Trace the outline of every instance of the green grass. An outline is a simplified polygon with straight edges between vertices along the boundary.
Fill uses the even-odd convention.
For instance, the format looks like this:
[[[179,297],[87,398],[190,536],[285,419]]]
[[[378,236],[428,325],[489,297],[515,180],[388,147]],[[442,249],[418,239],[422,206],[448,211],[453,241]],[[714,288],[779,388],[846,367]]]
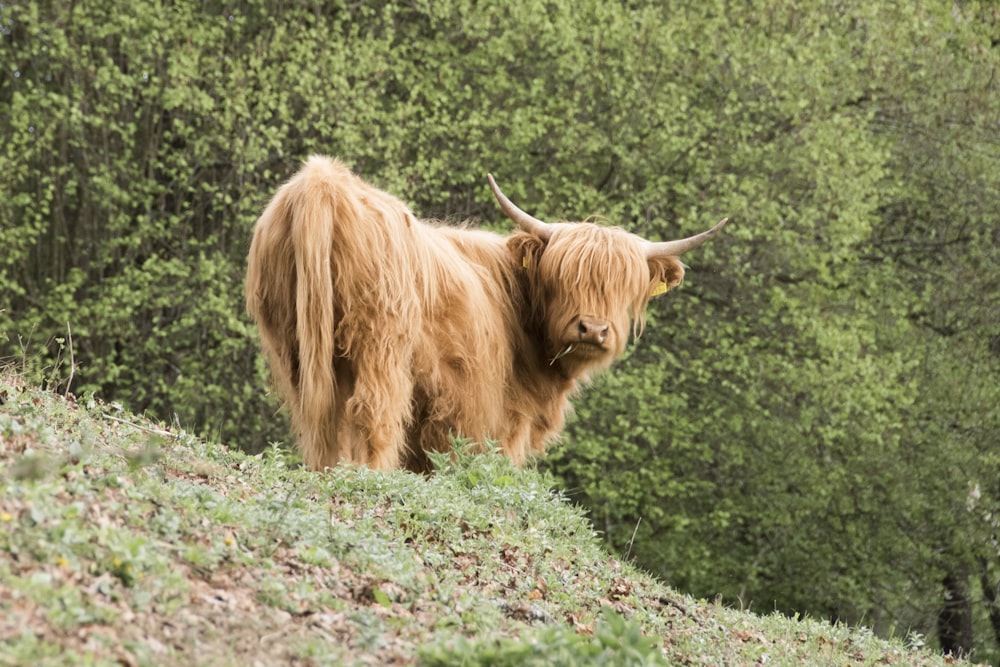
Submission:
[[[438,458],[439,472],[429,477],[345,467],[326,474],[307,473],[280,447],[252,457],[145,420],[98,401],[68,399],[25,385],[17,374],[0,372],[0,665],[244,665],[248,664],[361,665],[943,665],[955,663],[930,652],[876,639],[866,630],[771,615],[762,617],[687,598],[606,552],[584,514],[552,490],[550,480],[532,469],[518,470],[500,455],[474,455],[458,444],[455,456]]]

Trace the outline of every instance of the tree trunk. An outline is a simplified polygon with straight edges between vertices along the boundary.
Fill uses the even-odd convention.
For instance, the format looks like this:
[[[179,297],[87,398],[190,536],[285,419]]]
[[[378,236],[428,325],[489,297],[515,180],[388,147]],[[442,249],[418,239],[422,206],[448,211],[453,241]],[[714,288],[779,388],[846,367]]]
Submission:
[[[1000,646],[1000,603],[998,603],[998,593],[1000,593],[1000,582],[994,583],[989,575],[987,559],[983,558],[980,561],[980,582],[987,605],[987,609],[989,617],[993,630],[996,643]]]
[[[973,640],[971,600],[968,589],[968,576],[949,572],[944,579],[944,598],[942,607],[938,615],[938,631],[941,648],[946,654],[957,655],[968,655],[972,648]]]

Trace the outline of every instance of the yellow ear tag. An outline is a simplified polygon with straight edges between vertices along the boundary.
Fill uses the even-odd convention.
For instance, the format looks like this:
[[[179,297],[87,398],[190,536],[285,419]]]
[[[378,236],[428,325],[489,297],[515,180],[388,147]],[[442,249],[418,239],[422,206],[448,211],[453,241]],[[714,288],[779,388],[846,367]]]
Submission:
[[[528,257],[529,256],[525,255],[522,260],[522,264],[524,268],[528,268],[529,266],[529,262]]]
[[[650,293],[650,298],[661,295],[669,291],[665,282],[660,282],[653,287]]]

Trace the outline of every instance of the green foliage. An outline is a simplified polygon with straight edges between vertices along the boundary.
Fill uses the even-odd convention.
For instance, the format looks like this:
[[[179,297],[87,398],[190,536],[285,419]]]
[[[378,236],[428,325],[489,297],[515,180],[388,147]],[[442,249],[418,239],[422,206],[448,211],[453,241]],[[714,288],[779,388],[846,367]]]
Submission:
[[[997,333],[997,223],[980,206],[998,201],[1000,170],[989,150],[970,153],[970,142],[990,146],[998,112],[994,82],[984,75],[999,63],[989,41],[997,16],[975,4],[958,11],[849,4],[832,8],[771,2],[714,14],[722,40],[689,40],[726,105],[712,120],[717,156],[705,155],[701,197],[733,212],[735,245],[716,243],[701,255],[674,314],[656,307],[650,328],[616,376],[604,378],[586,395],[563,447],[549,463],[616,546],[684,590],[757,605],[869,623],[885,633],[915,628],[933,636],[946,573],[967,581],[987,562],[993,587],[997,554],[988,537],[996,527],[981,509],[970,512],[969,491],[995,472],[998,390],[996,350],[988,351]],[[990,656],[995,643],[983,606],[977,606],[977,655]],[[692,177],[674,172],[674,182],[692,183]]]
[[[570,667],[581,665],[637,667],[668,665],[659,648],[657,641],[643,636],[641,626],[630,622],[614,612],[608,612],[592,637],[585,637],[565,627],[553,627],[534,633],[532,638],[514,640],[505,638],[485,641],[471,641],[463,637],[458,638],[451,647],[426,647],[421,654],[420,664],[429,667],[461,666],[466,667],[488,666],[501,667],[537,666]]]
[[[277,460],[285,455],[267,443],[289,440],[285,420],[266,393],[266,373],[242,305],[244,262],[251,226],[272,192],[312,152],[335,154],[430,217],[468,217],[503,225],[482,179],[491,170],[515,200],[541,217],[579,219],[595,213],[652,239],[698,231],[725,214],[733,219],[724,236],[685,259],[692,266],[686,285],[652,304],[646,332],[625,361],[586,393],[565,440],[546,465],[614,546],[670,582],[696,594],[873,625],[882,633],[912,631],[934,638],[945,576],[968,583],[975,615],[975,648],[989,659],[1000,635],[1000,557],[992,541],[998,508],[1000,265],[1000,171],[996,160],[998,14],[990,3],[747,2],[512,2],[216,3],[133,4],[127,13],[109,0],[3,3],[0,11],[0,352],[60,391],[96,395]],[[500,493],[515,508],[531,500],[509,485],[516,471],[461,450],[437,460],[441,475],[469,495]],[[211,569],[225,551],[200,543],[185,550],[190,564]],[[48,461],[26,457],[15,472],[18,479],[35,480]],[[131,461],[136,469],[157,466],[156,447],[142,446]],[[297,515],[296,498],[274,506],[275,526]],[[412,531],[437,530],[430,514],[407,523]]]

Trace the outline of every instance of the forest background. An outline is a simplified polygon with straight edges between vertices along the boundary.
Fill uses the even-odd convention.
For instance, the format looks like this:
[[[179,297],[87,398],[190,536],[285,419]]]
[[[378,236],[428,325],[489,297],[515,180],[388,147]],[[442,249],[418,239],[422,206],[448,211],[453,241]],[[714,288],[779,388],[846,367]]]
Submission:
[[[347,2],[278,1],[86,3],[39,1],[0,4],[0,357],[46,372],[52,388],[114,400],[250,452],[291,437],[267,390],[267,376],[241,296],[251,226],[276,188],[311,153],[339,155],[363,176],[407,201],[418,214],[508,229],[484,182],[491,170],[514,201],[540,218],[582,219],[593,213],[651,239],[679,237],[729,215],[726,233],[686,259],[691,266],[685,285],[651,304],[649,326],[625,359],[583,395],[563,443],[543,462],[615,549],[682,591],[768,612],[772,609],[869,625],[881,634],[909,634],[995,662],[1000,655],[1000,553],[996,539],[1000,494],[1000,8],[995,2],[770,0],[640,1],[575,0]]]

